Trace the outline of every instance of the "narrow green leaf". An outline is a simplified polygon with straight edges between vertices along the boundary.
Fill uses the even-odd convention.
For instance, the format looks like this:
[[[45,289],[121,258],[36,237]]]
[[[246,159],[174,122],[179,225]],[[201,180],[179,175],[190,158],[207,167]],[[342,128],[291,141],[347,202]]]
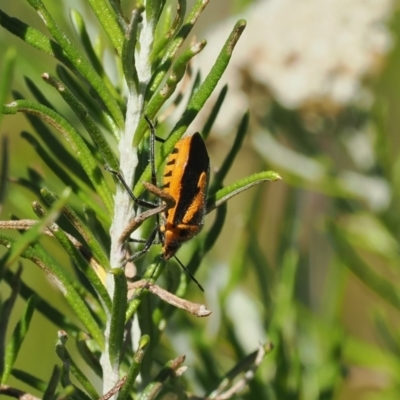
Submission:
[[[107,210],[111,213],[113,212],[113,204],[112,195],[98,166],[90,151],[80,135],[65,119],[52,110],[35,102],[24,100],[17,100],[7,105],[3,106],[3,112],[7,114],[14,114],[18,112],[25,112],[39,117],[51,125],[61,133],[71,145],[71,146],[87,175],[106,206]]]
[[[141,15],[141,11],[137,10],[133,10],[129,26],[125,36],[122,51],[122,65],[125,79],[130,93],[137,93],[139,90],[139,82],[135,64],[135,60],[136,42],[138,31],[138,26],[140,21]]]
[[[148,384],[141,394],[139,398],[141,400],[151,400],[156,398],[158,394],[161,390],[163,386],[169,378],[173,377],[176,371],[183,363],[185,359],[185,356],[180,356],[175,359],[168,362],[166,364],[160,371],[157,375],[153,380],[153,381]]]
[[[46,73],[41,76],[45,82],[48,83],[56,89],[78,118],[86,129],[103,158],[104,164],[108,164],[112,168],[118,168],[118,162],[113,152],[104,137],[102,133],[86,110],[70,90],[57,79],[55,77]]]
[[[294,306],[293,299],[298,268],[299,256],[298,251],[294,249],[287,249],[284,255],[277,288],[275,290],[275,309],[270,322],[271,335],[279,335],[280,337],[282,331],[287,329],[288,324],[294,324]],[[273,342],[278,342],[277,338],[273,337]]]
[[[85,52],[89,59],[91,64],[97,73],[103,80],[109,91],[112,93],[113,97],[117,99],[119,95],[116,90],[105,71],[101,59],[97,55],[94,49],[87,31],[85,21],[81,14],[76,10],[72,9],[70,12],[72,22],[76,32],[80,38],[80,42],[84,48]]]
[[[67,334],[63,331],[59,331],[59,339],[56,345],[56,353],[63,363],[64,369],[68,369],[68,370],[76,379],[82,386],[91,397],[93,399],[98,399],[99,395],[96,390],[85,375],[72,358],[66,347],[66,342],[68,338]],[[68,385],[72,383],[68,380],[66,383],[64,380],[64,384]],[[84,394],[77,388],[75,389],[79,390],[81,395]],[[84,393],[85,399],[87,397]]]
[[[118,126],[122,129],[123,125],[123,117],[120,109],[117,103],[102,81],[101,77],[99,77],[89,63],[79,51],[69,41],[55,24],[53,20],[51,25],[53,29],[51,33],[56,32],[57,35],[56,40],[60,39],[62,44],[67,47],[67,51],[57,43],[49,39],[39,31],[31,27],[18,19],[9,16],[0,9],[0,25],[15,35],[19,37],[28,44],[56,58],[73,71],[78,70],[99,96],[110,112]],[[49,15],[46,9],[46,16],[50,16]]]
[[[11,373],[13,377],[31,387],[41,392],[44,392],[46,388],[46,382],[24,371],[17,369],[13,369]]]
[[[41,0],[28,0],[29,4],[36,10],[46,25],[47,28],[51,34],[61,47],[70,61],[74,66],[92,86],[112,115],[115,121],[121,129],[124,125],[124,120],[120,109],[117,103],[103,82],[101,78],[77,47],[73,44],[67,36],[56,23]],[[121,38],[118,34],[122,33],[118,30],[114,39]],[[99,5],[103,1],[95,1]],[[106,18],[106,13],[101,16]],[[117,48],[120,53],[120,46]]]
[[[93,317],[85,303],[77,292],[72,282],[62,268],[50,260],[49,256],[44,252],[38,244],[26,248],[20,256],[30,260],[41,268],[46,275],[59,289],[64,296],[66,300],[73,310],[92,336],[97,342],[100,347],[104,347],[104,341],[103,334],[96,321]],[[10,248],[15,241],[13,238],[7,235],[0,234],[0,245]]]
[[[99,220],[97,213],[91,208],[87,205],[83,203],[83,212],[85,217],[85,221],[87,226],[89,230],[96,233],[96,237],[100,245],[104,250],[107,255],[111,245],[110,241],[111,241],[109,233],[109,224],[103,224],[101,220]]]
[[[228,85],[224,85],[220,92],[211,112],[201,132],[204,139],[207,139],[214,123],[218,115],[225,98],[228,91]]]
[[[104,307],[109,311],[111,311],[111,300],[104,285],[88,261],[83,257],[81,253],[71,241],[63,230],[56,224],[51,224],[47,227],[66,251],[79,269],[87,278],[101,300]],[[34,209],[35,213],[40,217],[43,218],[46,214],[42,208],[38,204]],[[91,307],[99,318],[104,310],[100,307],[94,307],[92,302]]]
[[[211,400],[223,398],[228,394],[235,383],[235,378],[241,375],[245,376],[246,384],[250,379],[254,378],[255,372],[258,368],[265,357],[266,354],[272,351],[273,347],[271,343],[266,344],[268,345],[262,346],[260,345],[258,350],[252,353],[245,356],[227,373],[217,389],[215,390],[207,397]],[[235,390],[236,395],[240,393],[240,391]]]
[[[126,30],[126,23],[127,19],[124,14],[123,9],[122,11],[121,1],[119,0],[109,0],[109,2],[118,20],[120,26],[123,28],[125,27],[123,30]],[[136,6],[139,7],[139,5]]]
[[[54,400],[57,387],[59,382],[61,371],[59,367],[58,366],[54,366],[51,377],[43,394],[42,400]]]
[[[260,172],[239,180],[232,184],[227,186],[220,190],[214,195],[210,196],[207,201],[207,213],[213,210],[231,198],[248,189],[262,182],[267,181],[276,181],[282,179],[276,172],[272,171],[263,171],[265,172]]]
[[[155,73],[150,89],[150,93],[154,93],[158,87],[164,79],[167,72],[172,64],[175,57],[183,43],[191,31],[194,25],[205,8],[209,2],[209,0],[197,0],[185,20],[178,32],[175,36],[170,42],[164,52],[162,60],[158,63],[158,67]]]
[[[235,25],[230,35],[225,43],[214,64],[206,78],[192,98],[188,105],[187,109],[180,120],[173,129],[172,135],[184,128],[184,132],[190,123],[191,123],[197,114],[202,108],[214,90],[220,79],[227,67],[232,55],[234,49],[246,26],[246,22],[243,20],[239,20]]]
[[[12,82],[12,78],[16,56],[16,49],[12,47],[13,48],[8,48],[4,55],[2,55],[2,72],[0,76],[0,104],[4,104],[10,91],[10,86]],[[0,123],[2,118],[0,113]],[[0,22],[1,20],[1,14],[0,16]]]
[[[127,281],[123,269],[119,268],[116,268],[112,270],[115,286],[113,299],[109,341],[108,345],[109,351],[109,355],[112,365],[119,365],[123,343],[123,340],[125,328],[125,316],[127,308]]]
[[[107,4],[104,0],[88,0],[91,7],[96,16],[116,50],[121,56],[124,37],[124,30],[126,29],[123,25],[123,18],[118,18],[118,15],[111,11]]]
[[[42,145],[37,141],[35,137],[27,132],[21,132],[21,137],[27,140],[30,145],[34,148],[40,157],[49,168],[66,186],[71,188],[72,192],[76,194],[85,205],[92,207],[104,223],[108,224],[110,217],[105,211],[93,198],[93,191],[92,186],[88,187],[85,182],[81,182],[79,178],[74,179],[72,175],[67,173],[64,168],[62,168]]]
[[[96,345],[94,350],[90,347],[90,343],[93,342],[85,333],[81,332],[76,336],[76,346],[78,350],[80,355],[90,368],[92,372],[93,372],[100,378],[102,378],[102,371],[101,366],[99,362],[100,357],[100,353]]]
[[[392,305],[395,309],[400,310],[400,295],[397,287],[391,281],[386,279],[373,270],[368,263],[363,260],[357,253],[351,243],[348,239],[346,233],[333,223],[329,224],[331,234],[335,240],[335,244],[338,250],[338,254],[345,265],[370,289],[379,295],[383,300]]]
[[[113,169],[118,169],[119,164],[113,152],[104,137],[102,133],[91,117],[71,91],[57,79],[46,73],[42,75],[44,81],[54,87],[74,112],[86,129],[103,158],[103,163],[108,165]]]
[[[7,330],[9,323],[10,317],[17,299],[20,287],[20,277],[22,270],[22,266],[19,267],[12,280],[10,285],[11,289],[11,293],[7,300],[0,304],[0,382],[6,383],[4,381],[8,378],[4,378],[5,362],[5,356],[6,336]],[[9,270],[7,268],[6,272]]]
[[[4,201],[7,195],[8,181],[9,158],[8,157],[9,152],[8,145],[8,137],[4,136],[1,141],[1,145],[0,152],[1,150],[0,171],[0,214],[1,214]],[[1,271],[0,276],[1,278]]]
[[[101,265],[103,269],[107,270],[111,269],[108,258],[104,251],[100,245],[94,234],[79,217],[72,208],[67,205],[65,205],[62,210],[62,213],[77,230],[82,236],[86,242],[89,248]],[[46,202],[49,204],[53,204],[57,200],[57,196],[53,193],[46,189],[42,189],[41,194]]]
[[[114,121],[110,113],[100,104],[96,101],[84,85],[65,68],[61,65],[56,65],[56,71],[61,80],[81,103],[95,121],[113,134],[114,138],[119,142],[120,134],[120,130]]]
[[[146,5],[145,9],[146,15],[146,19],[154,26],[154,30],[157,23],[163,7],[165,3],[165,0],[146,0]]]
[[[49,129],[49,128],[39,117],[26,113],[26,117],[35,129],[35,133],[41,138],[43,142],[52,154],[56,154],[60,163],[86,184],[92,188],[92,184],[82,167],[77,160],[60,141],[61,137],[56,133]],[[39,103],[46,105],[46,97],[30,79],[25,78],[25,82]],[[14,97],[22,99],[22,95],[19,95]],[[52,109],[52,106],[48,107]]]
[[[59,311],[55,308],[48,302],[44,299],[38,295],[27,285],[20,279],[19,286],[19,295],[27,301],[30,297],[36,294],[37,299],[36,304],[36,310],[39,312],[57,327],[63,329],[72,334],[76,335],[80,330],[77,325],[74,324]],[[9,269],[7,269],[5,275],[5,280],[11,287],[13,281],[15,278],[15,274]]]
[[[10,250],[6,265],[9,266],[20,256],[29,245],[37,240],[41,235],[43,231],[46,227],[57,219],[63,206],[65,205],[69,198],[71,192],[69,188],[66,188],[63,192],[58,201],[54,203],[49,211],[47,216],[43,220],[39,222],[26,232],[14,243]]]
[[[215,174],[213,182],[210,187],[208,192],[212,195],[219,189],[223,186],[223,182],[233,163],[241,147],[248,127],[249,119],[249,114],[247,111],[244,115],[239,125],[235,138],[235,140],[229,153],[225,158],[223,163],[219,169]]]
[[[176,15],[174,20],[169,30],[165,29],[157,36],[160,36],[159,40],[157,40],[152,53],[152,57],[153,61],[157,55],[158,56],[160,52],[163,52],[167,47],[168,42],[173,38],[174,38],[176,34],[181,27],[183,23],[186,12],[186,0],[178,0],[176,7]],[[170,12],[171,6],[169,6],[168,12],[168,16],[170,15],[171,11]],[[158,65],[158,60],[154,64]],[[168,17],[166,22],[168,24]]]
[[[178,58],[172,67],[172,70],[166,81],[164,86],[155,94],[146,107],[144,114],[151,119],[154,119],[157,113],[175,91],[178,83],[182,80],[189,62],[193,57],[201,52],[206,45],[206,41],[202,41],[192,46],[181,55]],[[134,145],[140,143],[148,127],[148,125],[144,118],[142,118],[135,134]]]
[[[28,301],[24,312],[14,330],[14,331],[6,348],[5,355],[5,360],[4,371],[1,382],[3,385],[7,381],[20,349],[27,333],[29,328],[34,309],[35,309],[36,297],[32,296]]]
[[[66,65],[70,67],[72,66],[62,49],[57,43],[48,38],[38,30],[31,27],[17,18],[11,17],[0,9],[0,25],[2,26],[11,33],[18,37],[31,46],[45,53],[54,57]]]
[[[138,349],[136,351],[131,364],[129,368],[126,381],[124,385],[121,389],[118,395],[117,400],[124,400],[129,398],[131,392],[136,379],[140,371],[141,364],[143,360],[145,353],[150,341],[150,337],[147,335],[145,335],[140,338]]]
[[[56,398],[54,399],[57,400],[70,400],[68,399],[76,400],[80,400],[80,398],[79,397],[75,397],[76,393],[75,387],[72,385],[68,385],[70,386],[65,387],[58,393]]]

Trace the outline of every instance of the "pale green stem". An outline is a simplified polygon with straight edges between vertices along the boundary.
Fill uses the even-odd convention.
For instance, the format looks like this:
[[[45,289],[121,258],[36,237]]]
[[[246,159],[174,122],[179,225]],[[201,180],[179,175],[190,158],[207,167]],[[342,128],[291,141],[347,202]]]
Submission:
[[[135,60],[138,82],[138,88],[130,88],[127,101],[127,108],[125,124],[125,132],[121,135],[121,139],[118,146],[120,155],[120,170],[128,184],[132,185],[135,170],[138,162],[137,149],[132,147],[133,138],[143,112],[145,93],[151,78],[151,67],[149,62],[154,36],[154,20],[150,21],[146,19],[146,13],[143,13],[141,25],[138,32],[139,50],[136,51]],[[132,201],[127,192],[121,185],[117,185],[115,197],[113,222],[110,230],[111,236],[111,244],[110,261],[112,268],[120,268],[124,255],[122,247],[119,240],[129,221],[134,217],[134,213]],[[110,328],[111,316],[108,316],[108,321],[105,333],[106,341],[106,349],[102,356],[101,361],[103,372],[103,393],[107,392],[115,385],[119,378],[119,365],[111,362],[109,351]],[[114,288],[114,281],[113,277],[110,273],[106,280],[106,284],[109,295],[113,298]]]

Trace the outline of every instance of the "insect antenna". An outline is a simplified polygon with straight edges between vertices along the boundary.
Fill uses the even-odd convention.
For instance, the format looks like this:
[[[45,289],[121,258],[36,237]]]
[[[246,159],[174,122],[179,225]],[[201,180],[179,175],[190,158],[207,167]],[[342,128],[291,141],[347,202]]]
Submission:
[[[204,292],[204,290],[200,283],[197,280],[191,273],[183,264],[175,255],[174,257],[175,259],[188,276],[193,280],[202,292]]]

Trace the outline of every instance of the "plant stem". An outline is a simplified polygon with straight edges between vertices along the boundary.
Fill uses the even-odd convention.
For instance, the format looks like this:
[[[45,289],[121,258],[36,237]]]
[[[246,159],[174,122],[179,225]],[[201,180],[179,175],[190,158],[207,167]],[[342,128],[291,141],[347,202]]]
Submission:
[[[138,163],[137,148],[132,148],[133,138],[143,112],[145,96],[152,72],[150,62],[150,57],[153,43],[156,20],[148,20],[146,13],[142,13],[142,21],[137,30],[139,45],[135,53],[135,69],[130,66],[125,66],[124,71],[130,71],[137,74],[137,77],[127,76],[125,78],[128,84],[129,90],[125,120],[125,129],[118,146],[120,154],[120,170],[126,182],[132,187],[135,169]],[[111,239],[110,261],[112,268],[120,268],[124,257],[123,247],[119,240],[127,225],[134,216],[133,203],[127,191],[121,185],[117,185],[114,201],[114,212],[113,221],[110,229]],[[103,371],[103,393],[107,392],[119,381],[119,367],[118,363],[113,362],[109,352],[110,348],[115,348],[115,343],[110,343],[111,321],[113,316],[109,315],[105,334],[106,340],[106,350],[103,354],[101,360]],[[111,274],[106,277],[106,287],[110,296],[114,297],[115,283]],[[137,85],[129,85],[132,79],[137,80]],[[127,60],[132,59],[128,56]]]

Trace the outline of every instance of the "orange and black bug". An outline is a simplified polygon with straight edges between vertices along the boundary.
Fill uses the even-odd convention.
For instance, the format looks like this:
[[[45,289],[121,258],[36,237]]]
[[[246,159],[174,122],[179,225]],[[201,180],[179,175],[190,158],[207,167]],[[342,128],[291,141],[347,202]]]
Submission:
[[[205,144],[200,134],[197,132],[192,135],[185,137],[178,141],[168,158],[165,167],[162,187],[166,194],[170,195],[175,201],[175,206],[166,210],[164,223],[160,227],[160,231],[162,238],[162,254],[164,259],[167,260],[173,256],[183,243],[189,240],[199,233],[204,224],[204,218],[206,210],[206,202],[209,172],[210,166],[209,158]]]
[[[165,260],[169,260],[173,255],[181,266],[201,289],[204,290],[199,283],[174,255],[183,243],[191,239],[200,232],[204,224],[204,218],[206,211],[206,203],[210,163],[206,147],[201,135],[197,132],[178,141],[167,159],[164,171],[162,188],[157,187],[155,167],[154,163],[155,129],[150,120],[145,116],[151,130],[150,141],[150,153],[152,180],[152,184],[145,184],[146,188],[158,197],[169,199],[170,206],[165,211],[160,225],[157,217],[157,225],[146,241],[143,249],[133,254],[131,260],[136,259],[148,251],[153,244],[157,243],[156,239],[157,233],[162,247],[161,257]],[[125,187],[135,203],[148,208],[156,208],[160,205],[137,198],[126,183],[120,173],[111,171],[116,174]]]

